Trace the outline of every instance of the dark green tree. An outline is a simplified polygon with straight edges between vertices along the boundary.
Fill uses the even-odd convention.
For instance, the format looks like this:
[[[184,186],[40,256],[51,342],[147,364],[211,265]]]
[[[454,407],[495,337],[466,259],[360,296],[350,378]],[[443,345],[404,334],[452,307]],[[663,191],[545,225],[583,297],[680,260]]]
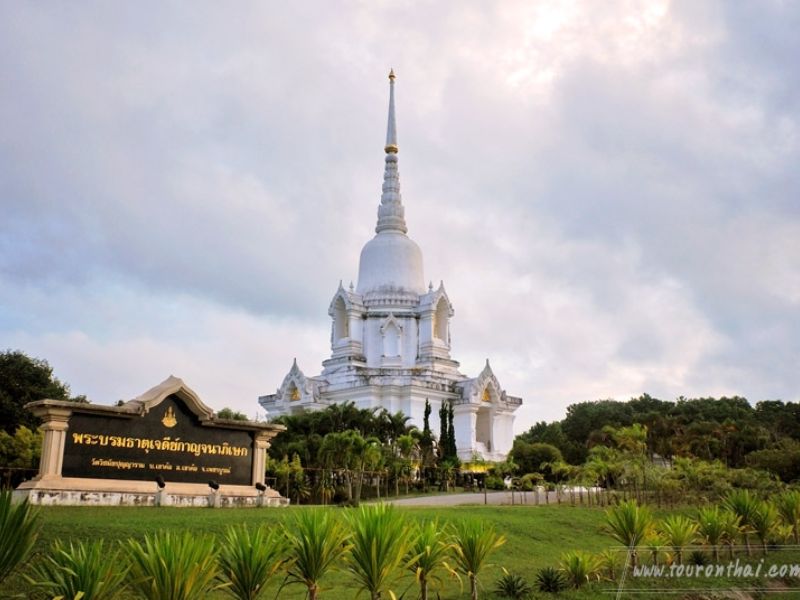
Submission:
[[[511,452],[512,460],[518,465],[520,474],[535,473],[544,473],[546,468],[542,468],[542,464],[555,464],[563,461],[563,457],[558,448],[550,444],[542,443],[530,443],[518,438],[514,443]]]
[[[447,457],[448,451],[449,430],[448,425],[448,415],[446,403],[442,402],[439,410],[440,428],[440,434],[438,442],[439,450],[439,457],[440,461]]]
[[[447,414],[448,426],[447,458],[457,461],[457,448],[455,436],[454,421],[454,408],[452,402],[448,402]]]
[[[35,432],[41,421],[24,408],[27,403],[44,399],[67,400],[86,402],[85,397],[70,398],[69,386],[54,378],[52,367],[43,359],[32,358],[20,351],[8,350],[0,355],[0,427],[12,436],[19,426],[24,426]]]

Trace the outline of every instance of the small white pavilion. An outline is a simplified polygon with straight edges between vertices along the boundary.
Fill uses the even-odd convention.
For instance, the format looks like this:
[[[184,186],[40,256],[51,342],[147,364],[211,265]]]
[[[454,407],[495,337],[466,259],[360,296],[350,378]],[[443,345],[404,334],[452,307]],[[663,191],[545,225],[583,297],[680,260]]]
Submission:
[[[436,288],[425,284],[422,253],[418,245],[408,236],[400,190],[394,94],[395,76],[393,70],[389,75],[390,90],[384,180],[375,235],[361,251],[357,286],[346,289],[340,284],[331,301],[328,312],[332,319],[331,340],[331,357],[324,361],[322,374],[312,377],[306,376],[295,361],[276,393],[259,397],[259,402],[270,418],[310,410],[318,410],[335,403],[352,402],[359,408],[384,408],[393,413],[399,411],[409,416],[412,424],[422,429],[426,399],[431,403],[431,430],[439,432],[438,411],[443,402],[452,402],[454,409],[454,428],[459,459],[468,461],[478,456],[486,460],[504,460],[512,446],[514,413],[523,400],[506,394],[487,361],[480,375],[470,378],[459,372],[459,363],[451,358],[449,324],[455,310],[442,283]]]

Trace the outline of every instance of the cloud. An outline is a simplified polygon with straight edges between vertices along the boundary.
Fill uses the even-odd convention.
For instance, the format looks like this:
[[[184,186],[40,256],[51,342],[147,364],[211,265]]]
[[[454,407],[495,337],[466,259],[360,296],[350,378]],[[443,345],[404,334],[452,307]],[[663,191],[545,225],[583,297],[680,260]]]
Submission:
[[[388,66],[396,68],[401,179],[410,233],[424,250],[426,277],[444,281],[457,310],[453,328],[454,355],[469,375],[478,372],[487,356],[508,392],[525,397],[516,428],[561,416],[570,402],[647,392],[664,397],[739,393],[752,399],[800,400],[800,240],[798,123],[800,78],[795,67],[800,11],[785,2],[763,2],[757,8],[721,3],[621,1],[609,4],[543,3],[380,5],[241,5],[235,13],[211,3],[194,3],[192,12],[156,4],[149,11],[99,3],[78,8],[11,4],[0,7],[0,120],[0,344],[47,358],[74,390],[102,402],[135,395],[174,372],[215,406],[230,405],[252,414],[257,396],[275,389],[295,355],[308,375],[316,373],[329,348],[328,303],[339,281],[356,280],[359,249],[372,235],[380,190]]]

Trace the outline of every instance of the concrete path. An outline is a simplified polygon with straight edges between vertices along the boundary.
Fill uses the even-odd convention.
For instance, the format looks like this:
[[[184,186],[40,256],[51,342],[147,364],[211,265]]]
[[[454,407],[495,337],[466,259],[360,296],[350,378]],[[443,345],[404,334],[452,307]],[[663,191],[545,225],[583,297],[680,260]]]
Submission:
[[[488,491],[484,500],[484,493],[455,493],[423,496],[411,498],[406,498],[386,501],[387,503],[402,506],[448,506],[484,504],[499,505],[512,505],[512,494],[508,491]],[[535,494],[531,492],[513,492],[513,504],[535,505]],[[555,505],[556,501],[555,492],[550,492],[550,502]],[[539,495],[540,504],[544,505],[545,501],[544,494]]]

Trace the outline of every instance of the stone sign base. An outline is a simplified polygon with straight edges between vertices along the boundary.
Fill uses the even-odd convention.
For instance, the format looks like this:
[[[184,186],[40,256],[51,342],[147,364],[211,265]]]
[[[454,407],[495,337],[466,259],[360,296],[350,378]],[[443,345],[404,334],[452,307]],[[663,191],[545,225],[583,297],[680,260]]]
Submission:
[[[263,492],[249,486],[221,486],[218,491],[211,490],[207,485],[169,482],[160,490],[154,482],[51,477],[38,479],[21,484],[13,493],[14,500],[21,501],[26,498],[33,505],[90,506],[164,506],[187,507],[269,507],[288,506],[289,500],[270,487]]]

